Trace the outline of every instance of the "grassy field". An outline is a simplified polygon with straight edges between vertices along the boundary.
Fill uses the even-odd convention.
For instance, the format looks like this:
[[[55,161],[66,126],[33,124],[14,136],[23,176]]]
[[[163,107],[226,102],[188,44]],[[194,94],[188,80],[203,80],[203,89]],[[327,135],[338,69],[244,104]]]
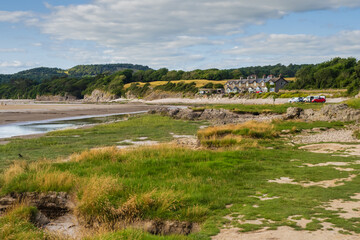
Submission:
[[[27,163],[19,162],[7,169],[0,177],[1,194],[30,191],[65,191],[75,196],[77,200],[76,213],[90,221],[95,220],[104,224],[109,224],[115,221],[135,221],[141,219],[157,219],[195,222],[201,224],[201,231],[187,236],[156,236],[132,229],[92,236],[86,239],[206,239],[219,232],[219,228],[226,223],[247,231],[269,227],[274,230],[279,226],[288,226],[301,230],[289,217],[294,216],[310,219],[315,216],[344,229],[345,233],[350,231],[360,233],[360,218],[343,219],[334,211],[326,210],[323,204],[333,199],[346,199],[358,192],[360,177],[356,177],[343,185],[327,189],[319,186],[305,187],[298,185],[272,183],[267,180],[289,177],[298,182],[318,181],[349,177],[352,172],[338,171],[331,166],[315,167],[299,167],[306,163],[337,162],[354,162],[358,157],[345,157],[307,152],[287,144],[287,140],[279,136],[279,131],[295,126],[301,129],[316,127],[342,127],[341,123],[319,122],[315,123],[293,122],[278,122],[262,124],[254,122],[232,126],[203,129],[197,133],[200,139],[215,141],[232,137],[241,140],[232,145],[205,145],[203,150],[194,150],[168,145],[144,147],[133,150],[118,150],[112,147],[84,151],[80,153],[81,148],[110,145],[122,139],[131,139],[141,136],[163,141],[171,139],[170,131],[179,134],[196,134],[200,123],[178,121],[158,116],[140,116],[124,122],[85,129],[62,131],[55,132],[43,138],[42,144],[36,145],[35,140],[23,140],[20,146],[18,141],[12,142],[14,149],[29,142],[28,155],[32,153],[30,146],[37,151],[50,139],[47,149],[42,155],[36,152],[37,156],[52,159],[66,154],[52,154],[59,148],[58,143],[68,139],[80,147],[73,147],[76,153],[71,156],[68,162],[60,162],[40,161]],[[0,228],[8,227],[7,231],[1,233],[4,239],[19,239],[20,234],[28,229],[35,237],[24,235],[28,239],[38,239],[40,232],[29,224],[29,215],[34,210],[27,208],[21,208],[0,219]],[[248,220],[261,218],[265,219],[262,224],[241,224],[236,220],[241,217]],[[319,229],[319,222],[313,219],[304,229],[313,230]],[[276,198],[264,202],[258,198],[264,194]],[[75,143],[70,136],[79,135],[86,139]],[[360,165],[351,165],[357,173],[360,169]],[[223,219],[227,215],[234,216],[233,220]],[[7,155],[18,153],[8,149]],[[74,150],[67,150],[67,155]],[[135,126],[137,129],[127,129]]]
[[[207,83],[220,84],[224,84],[229,80],[224,80],[218,81],[208,80],[196,79],[194,80],[185,80],[169,81],[172,83],[177,83],[182,82],[189,83],[194,82],[196,83],[196,87],[201,87],[207,84]],[[149,82],[150,86],[155,87],[161,85],[163,85],[167,83],[167,81],[156,81],[152,82]],[[129,83],[124,86],[125,89],[129,88],[132,83]],[[146,83],[141,82],[137,83],[141,86],[145,85]]]
[[[299,107],[305,109],[318,109],[322,108],[325,104],[313,103],[288,103],[284,104],[276,104],[278,105],[270,104],[251,105],[249,104],[223,104],[215,105],[197,106],[193,107],[194,110],[202,110],[206,108],[222,109],[226,109],[237,113],[250,113],[255,114],[268,113],[272,113],[281,114],[286,113],[287,108],[292,107]]]

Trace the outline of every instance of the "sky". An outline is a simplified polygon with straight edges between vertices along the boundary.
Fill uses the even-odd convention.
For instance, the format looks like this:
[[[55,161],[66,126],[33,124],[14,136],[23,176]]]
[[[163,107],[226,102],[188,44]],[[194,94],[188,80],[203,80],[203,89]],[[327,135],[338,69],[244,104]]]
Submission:
[[[222,69],[261,65],[317,63],[329,60],[335,57],[351,57],[360,58],[360,0],[354,0],[241,0],[67,0],[13,0],[0,2],[0,73],[13,73],[23,70],[42,66],[66,69],[81,64],[124,63],[142,64],[155,69],[162,68],[188,70],[214,68]]]

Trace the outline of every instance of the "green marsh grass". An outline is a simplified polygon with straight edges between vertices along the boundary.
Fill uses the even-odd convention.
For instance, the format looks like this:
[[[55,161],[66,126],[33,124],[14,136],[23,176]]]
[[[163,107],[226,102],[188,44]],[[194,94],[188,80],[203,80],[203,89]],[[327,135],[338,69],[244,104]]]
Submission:
[[[156,220],[171,220],[195,222],[201,224],[201,231],[187,236],[153,236],[138,230],[131,229],[97,235],[89,239],[207,239],[218,232],[225,222],[247,231],[267,227],[274,229],[279,226],[288,226],[299,229],[288,217],[297,215],[309,219],[315,215],[347,231],[360,232],[360,219],[342,219],[333,211],[325,210],[324,203],[337,199],[350,200],[350,196],[358,192],[360,177],[356,177],[342,186],[327,189],[317,186],[309,187],[287,184],[269,183],[267,180],[288,177],[300,182],[331,180],[337,178],[346,178],[354,172],[339,171],[330,166],[311,168],[302,165],[306,163],[337,162],[355,162],[357,157],[346,157],[307,152],[285,144],[284,140],[276,137],[278,131],[289,127],[306,128],[314,126],[304,123],[275,122],[261,125],[247,123],[238,128],[219,127],[201,130],[198,137],[213,140],[231,138],[237,138],[240,149],[214,150],[194,150],[166,144],[124,150],[111,147],[90,150],[82,145],[85,151],[77,151],[69,157],[64,154],[69,161],[61,161],[17,162],[2,173],[0,184],[1,195],[16,192],[36,191],[40,192],[55,191],[63,191],[68,192],[75,197],[77,204],[76,213],[88,222],[110,224],[119,221]],[[177,121],[158,116],[148,116],[144,122],[140,116],[129,121],[126,126],[135,126],[140,122],[144,123],[141,129],[128,130],[120,123],[116,126],[125,132],[120,138],[131,138],[130,134],[136,132],[138,136],[148,136],[154,139],[162,140],[171,139],[169,132],[195,134],[200,123]],[[97,134],[106,136],[108,140],[100,146],[110,146],[112,134],[115,128],[112,124],[111,129],[104,126],[90,130],[83,129],[52,133],[52,137],[72,136],[75,132],[80,135],[91,135],[95,141],[105,141],[104,137],[97,139]],[[247,219],[265,218],[265,223],[258,225],[241,225],[237,222],[224,219],[229,214],[243,216]],[[262,201],[255,197],[263,194],[280,197],[272,200]],[[306,227],[310,230],[317,230],[320,224],[314,221]],[[360,165],[351,165],[355,172],[360,171]],[[47,152],[58,147],[54,145],[48,145]],[[225,207],[229,204],[233,204],[229,210]],[[318,123],[317,127],[322,127],[324,123]],[[244,125],[249,131],[243,131]],[[250,130],[257,132],[251,135]],[[256,143],[256,147],[250,146]]]
[[[273,227],[280,225],[293,226],[287,219],[290,216],[298,215],[309,217],[318,214],[339,224],[346,230],[352,231],[360,222],[352,220],[337,221],[338,217],[334,212],[324,210],[322,204],[332,199],[347,198],[358,191],[359,177],[339,187],[328,189],[317,187],[304,188],[296,185],[270,183],[266,180],[288,176],[298,181],[318,181],[349,177],[349,172],[340,172],[329,166],[316,168],[298,168],[303,162],[312,163],[330,161],[354,161],[355,158],[336,157],[326,154],[319,154],[301,151],[289,146],[282,145],[277,149],[262,149],[250,148],[238,151],[215,151],[205,150],[199,151],[175,147],[170,145],[161,145],[124,151],[107,148],[111,154],[107,155],[101,150],[92,154],[80,154],[84,158],[68,162],[46,163],[49,167],[43,167],[45,172],[59,172],[73,176],[78,184],[71,187],[67,191],[76,195],[78,199],[78,214],[89,221],[94,220],[107,223],[120,220],[125,221],[133,221],[137,219],[165,219],[197,222],[202,224],[202,232],[190,236],[204,236],[198,239],[207,239],[222,221],[222,216],[232,212],[244,215],[246,219],[263,218],[276,222],[257,226],[242,226],[246,230],[268,226]],[[24,173],[20,173],[21,177],[2,186],[2,194],[12,191],[43,191],[42,186],[28,185],[36,175],[42,175],[41,169],[34,173],[27,166]],[[253,197],[259,192],[281,198],[268,201],[261,201]],[[290,159],[302,159],[302,162],[291,162]],[[234,204],[230,210],[224,207],[228,204]],[[113,159],[112,154],[121,156]],[[258,204],[258,208],[251,207]]]
[[[25,205],[17,205],[12,209],[8,211],[6,215],[0,218],[0,239],[15,239],[23,239],[32,240],[47,239],[45,233],[31,223],[30,220],[36,213],[37,209],[33,207],[29,207]]]
[[[305,109],[318,109],[322,108],[325,104],[313,103],[287,103],[283,104],[258,104],[254,105],[248,104],[232,104],[210,105],[205,106],[207,107],[200,106],[194,109],[201,110],[201,108],[205,108],[226,109],[236,113],[244,114],[246,113],[255,114],[268,113],[272,113],[281,114],[286,113],[287,108],[292,107],[299,107]]]
[[[350,99],[344,102],[350,107],[356,109],[360,109],[360,98],[354,98]]]
[[[9,140],[12,141],[5,145],[0,145],[0,172],[7,166],[8,166],[15,160],[20,160],[18,156],[19,152],[23,156],[22,160],[29,161],[37,161],[40,159],[53,159],[62,158],[70,155],[75,152],[79,153],[90,148],[99,147],[112,146],[123,140],[130,139],[134,140],[138,137],[147,137],[151,140],[160,141],[168,141],[173,139],[170,132],[181,135],[190,135],[195,134],[202,122],[187,122],[180,120],[175,120],[165,117],[154,115],[132,116],[128,121],[124,121],[115,123],[98,125],[94,127],[86,129],[75,129],[51,132],[40,138],[28,139],[24,139],[18,138]]]

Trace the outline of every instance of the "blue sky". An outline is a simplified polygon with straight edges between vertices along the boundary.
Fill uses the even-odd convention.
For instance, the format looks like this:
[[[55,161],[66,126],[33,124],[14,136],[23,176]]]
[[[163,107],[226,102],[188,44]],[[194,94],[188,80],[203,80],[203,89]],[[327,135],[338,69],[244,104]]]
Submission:
[[[67,68],[80,64],[113,63],[130,63],[147,65],[155,69],[163,67],[188,70],[199,68],[232,68],[256,65],[302,63],[316,63],[328,60],[334,57],[360,57],[360,0],[323,0],[319,2],[307,0],[300,1],[290,0],[225,0],[221,1],[209,0],[192,1],[188,0],[134,0],[130,1],[118,0],[54,0],[42,1],[14,0],[0,2],[0,29],[1,33],[0,44],[0,73],[12,73],[39,66]]]

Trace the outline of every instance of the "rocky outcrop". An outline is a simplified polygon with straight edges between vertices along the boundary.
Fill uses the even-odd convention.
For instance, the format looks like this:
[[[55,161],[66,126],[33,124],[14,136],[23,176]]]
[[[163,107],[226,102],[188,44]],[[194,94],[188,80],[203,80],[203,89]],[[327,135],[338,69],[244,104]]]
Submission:
[[[194,231],[194,228],[196,224],[189,222],[167,221],[150,221],[145,224],[143,229],[148,232],[152,234],[161,235],[177,234],[178,235],[187,235]]]
[[[240,114],[234,113],[228,110],[222,109],[206,109],[199,111],[195,111],[191,109],[187,108],[174,108],[160,107],[149,111],[148,113],[153,114],[159,114],[177,119],[190,120],[200,120],[209,121],[213,123],[218,125],[225,124],[246,122],[251,120],[264,121],[270,121],[275,118],[279,118],[282,116],[272,114],[264,115],[266,114],[256,116],[252,114]]]
[[[284,118],[287,119],[293,119],[297,118],[309,121],[340,121],[344,122],[355,121],[360,121],[360,111],[352,108],[345,104],[340,104],[338,105],[326,105],[319,110],[307,109],[304,110],[300,108],[296,108],[292,107],[287,109],[287,112]]]
[[[302,108],[294,107],[289,107],[287,110],[287,111],[284,118],[287,119],[294,119],[299,118],[300,114],[304,111],[303,110]]]
[[[112,94],[104,91],[102,90],[96,89],[90,94],[92,95],[85,95],[84,97],[84,101],[87,102],[106,102],[114,100],[118,98],[115,94]]]
[[[65,94],[64,96],[58,95],[37,95],[36,98],[37,101],[55,101],[59,102],[64,101],[74,101],[78,99],[76,97],[71,95]]]

